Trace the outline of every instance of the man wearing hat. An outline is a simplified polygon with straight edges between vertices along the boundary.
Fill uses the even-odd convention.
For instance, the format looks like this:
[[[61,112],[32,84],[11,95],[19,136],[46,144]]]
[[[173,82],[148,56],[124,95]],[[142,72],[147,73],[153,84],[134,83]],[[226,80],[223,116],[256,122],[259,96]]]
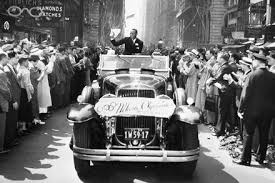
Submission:
[[[229,64],[229,56],[227,53],[223,53],[218,56],[219,67],[216,74],[212,78],[208,79],[207,84],[208,86],[215,85],[219,90],[219,96],[220,98],[218,107],[218,111],[220,116],[218,120],[217,124],[215,128],[215,133],[212,134],[218,137],[225,135],[226,122],[227,124],[228,122],[230,126],[228,130],[230,131],[234,129],[232,123],[229,123],[231,120],[230,112],[232,104],[235,98],[235,86],[230,84],[228,81],[224,79],[224,75],[231,75],[233,71],[233,69]]]
[[[251,158],[251,152],[253,137],[256,127],[258,127],[259,131],[259,138],[260,144],[259,149],[256,160],[261,164],[263,164],[266,155],[268,139],[269,130],[272,118],[274,117],[275,111],[275,95],[274,97],[275,89],[275,75],[269,71],[266,66],[267,62],[267,58],[263,55],[255,53],[253,55],[254,58],[252,64],[254,70],[248,77],[244,85],[241,97],[240,105],[239,110],[239,116],[243,117],[244,125],[244,146],[241,158],[240,160],[235,160],[234,162],[240,165],[250,166]]]
[[[12,98],[13,98],[13,102],[9,102],[9,112],[7,113],[7,117],[6,132],[5,142],[6,146],[10,147],[17,144],[16,140],[17,132],[18,112],[18,106],[20,102],[21,90],[20,83],[17,77],[17,73],[16,69],[15,69],[18,63],[18,59],[15,52],[9,52],[8,55],[9,59],[9,63],[4,67],[4,71],[6,72],[8,79],[10,83],[9,86]]]
[[[4,147],[5,134],[6,124],[6,115],[9,110],[9,102],[13,101],[12,100],[12,98],[10,90],[8,85],[9,85],[8,77],[7,76],[4,70],[4,66],[8,63],[8,58],[6,54],[0,53],[0,154],[8,152],[8,150],[5,150]]]

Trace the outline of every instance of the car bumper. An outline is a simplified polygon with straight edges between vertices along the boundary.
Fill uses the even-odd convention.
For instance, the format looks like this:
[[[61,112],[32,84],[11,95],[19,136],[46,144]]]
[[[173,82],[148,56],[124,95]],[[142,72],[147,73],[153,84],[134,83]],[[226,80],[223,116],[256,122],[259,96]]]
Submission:
[[[83,160],[100,161],[104,161],[111,162],[109,161],[128,162],[187,162],[196,160],[199,158],[200,148],[195,149],[193,150],[183,151],[179,151],[157,150],[129,150],[107,149],[89,149],[79,148],[74,146],[73,151],[74,151],[74,155],[75,157]]]

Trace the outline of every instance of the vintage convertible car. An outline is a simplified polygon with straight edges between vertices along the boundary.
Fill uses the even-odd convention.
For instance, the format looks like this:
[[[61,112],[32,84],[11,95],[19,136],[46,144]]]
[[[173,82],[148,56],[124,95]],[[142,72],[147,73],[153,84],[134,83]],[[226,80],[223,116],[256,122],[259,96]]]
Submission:
[[[198,109],[191,105],[186,104],[187,100],[183,89],[174,88],[172,79],[170,79],[169,58],[164,56],[135,56],[101,55],[98,71],[99,79],[93,83],[91,87],[85,87],[82,93],[78,98],[79,103],[72,105],[67,115],[68,121],[73,124],[73,135],[71,143],[71,147],[73,151],[75,168],[79,175],[85,175],[97,170],[99,164],[110,162],[146,162],[180,166],[180,173],[186,175],[191,175],[195,170],[200,151],[198,136],[198,125],[201,121],[202,114]]]

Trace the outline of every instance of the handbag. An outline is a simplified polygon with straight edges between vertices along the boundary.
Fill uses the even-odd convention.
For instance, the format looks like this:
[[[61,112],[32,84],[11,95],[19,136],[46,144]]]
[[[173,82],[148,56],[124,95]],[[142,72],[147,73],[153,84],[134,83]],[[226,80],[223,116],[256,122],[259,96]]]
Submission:
[[[215,97],[213,96],[207,96],[206,98],[205,105],[205,109],[212,112],[215,112]]]

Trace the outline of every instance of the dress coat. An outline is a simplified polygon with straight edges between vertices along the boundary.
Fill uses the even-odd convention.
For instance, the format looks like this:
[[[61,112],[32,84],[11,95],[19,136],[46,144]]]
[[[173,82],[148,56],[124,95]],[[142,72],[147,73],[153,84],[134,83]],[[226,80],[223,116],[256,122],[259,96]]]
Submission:
[[[115,39],[111,40],[111,43],[115,46],[119,46],[125,44],[125,49],[123,53],[125,55],[131,55],[137,53],[141,53],[143,48],[143,42],[139,39],[137,37],[134,43],[131,37],[126,37],[122,39],[117,41]]]
[[[47,67],[45,65],[42,61],[38,61],[37,66],[37,67],[41,72],[45,72],[45,74],[41,81],[38,83],[37,88],[37,93],[39,108],[40,113],[45,113],[47,112],[46,109],[51,106],[52,106],[52,101],[51,97],[49,84],[48,77]]]
[[[201,76],[198,82],[198,89],[195,103],[196,104],[194,105],[202,110],[206,109],[205,108],[205,103],[207,95],[206,90],[206,83],[207,81],[210,77],[210,71],[215,63],[215,59],[213,58],[212,58],[207,61],[207,62],[203,67],[201,70]]]

